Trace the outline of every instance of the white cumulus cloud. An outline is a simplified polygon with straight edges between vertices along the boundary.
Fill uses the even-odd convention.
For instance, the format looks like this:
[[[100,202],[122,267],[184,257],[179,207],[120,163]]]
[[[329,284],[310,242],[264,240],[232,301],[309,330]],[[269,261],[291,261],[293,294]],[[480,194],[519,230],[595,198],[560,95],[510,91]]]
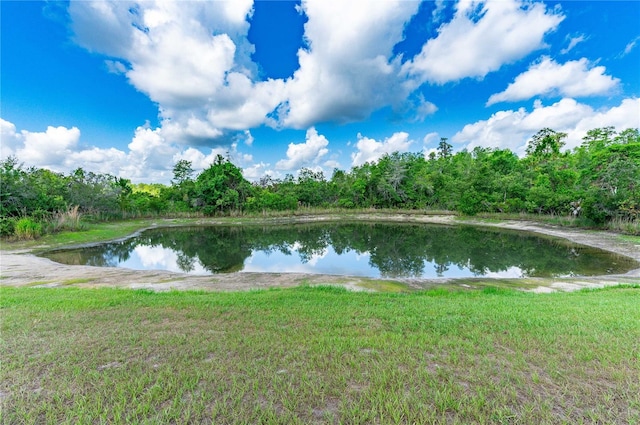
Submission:
[[[97,173],[109,174],[124,178],[131,179],[134,183],[143,182],[169,183],[173,176],[172,171],[173,165],[180,159],[190,160],[196,173],[212,164],[218,154],[230,159],[241,168],[254,162],[252,156],[237,150],[238,143],[234,142],[230,146],[224,145],[211,148],[204,152],[193,147],[185,148],[181,145],[167,141],[162,128],[151,128],[147,126],[141,126],[137,128],[126,150],[88,146],[81,143],[81,132],[77,127],[68,128],[61,126],[56,127],[50,126],[45,131],[37,132],[26,130],[17,131],[14,124],[0,118],[1,141],[0,152],[2,159],[12,155],[28,167],[32,166],[49,169],[53,171],[67,173],[79,167]]]
[[[523,2],[516,0],[487,1],[461,1],[457,3],[454,17],[451,21],[440,26],[437,37],[427,41],[420,53],[404,65],[405,72],[420,82],[429,82],[441,84],[469,77],[482,78],[490,72],[498,70],[504,64],[515,62],[530,53],[545,46],[544,35],[554,30],[564,18],[560,13],[547,10],[544,4]]]
[[[80,131],[77,127],[69,128],[61,126],[58,127],[48,126],[45,132],[39,132],[21,131],[21,136],[23,144],[16,152],[19,158],[29,164],[40,164],[44,167],[48,168],[57,163],[65,161],[71,152],[75,150],[78,144],[80,137]]]
[[[260,162],[258,163],[254,163],[250,165],[243,168],[242,171],[243,175],[247,180],[252,181],[257,181],[263,177],[268,175],[274,178],[280,178],[280,173],[274,171],[269,168],[270,164],[268,163]]]
[[[159,105],[159,114],[166,134],[172,141],[204,145],[213,145],[229,132],[242,131],[265,122],[267,116],[283,99],[285,83],[281,80],[253,81],[257,68],[250,58],[254,49],[247,39],[249,25],[247,18],[252,12],[252,0],[230,2],[166,1],[131,2],[127,1],[72,1],[69,9],[75,41],[88,50],[110,56],[107,66],[110,71],[124,73],[131,84]]]
[[[309,47],[298,50],[298,56],[300,67],[286,85],[286,100],[279,109],[280,124],[287,127],[304,128],[319,122],[330,121],[347,122],[361,120],[380,107],[388,105],[400,105],[409,93],[398,77],[399,59],[393,55],[393,46],[402,40],[404,25],[418,9],[419,2],[398,0],[369,2],[361,1],[343,2],[316,0],[302,2],[302,9],[308,18],[305,28],[305,38]]]
[[[400,58],[393,54],[393,46],[403,39],[403,27],[418,10],[419,2],[396,0],[373,2],[344,2],[309,0],[303,2],[300,9],[307,17],[304,37],[307,45],[298,52],[300,67],[289,79],[258,80],[257,65],[250,59],[255,47],[247,39],[252,0],[203,2],[189,1],[72,1],[68,8],[74,40],[84,48],[107,56],[106,65],[110,72],[124,73],[131,84],[158,104],[163,133],[169,140],[202,146],[215,144],[224,139],[228,141],[246,130],[264,124],[276,127],[308,128],[321,121],[349,122],[365,119],[375,110],[389,105],[401,110],[412,89],[399,78]],[[422,99],[416,112],[418,120],[436,111],[435,105]]]
[[[565,149],[571,149],[580,145],[587,131],[591,129],[606,126],[613,126],[619,131],[629,128],[640,128],[640,98],[626,98],[617,106],[595,110],[588,105],[582,104],[571,98],[564,98],[559,101],[548,106],[544,106],[540,101],[534,102],[534,109],[528,112],[525,108],[495,112],[490,118],[466,125],[450,139],[454,142],[462,144],[470,150],[477,146],[484,147],[507,148],[519,154],[524,155],[526,143],[534,134],[543,128],[547,127],[557,131],[567,133]]]
[[[325,136],[319,134],[313,126],[306,133],[306,142],[297,144],[290,142],[286,154],[287,158],[281,160],[276,163],[276,169],[281,170],[295,170],[302,167],[316,165],[321,158],[326,155],[329,151],[327,147],[329,143]]]
[[[545,56],[538,62],[534,64],[525,72],[517,76],[514,81],[502,92],[492,95],[486,105],[491,105],[499,102],[524,100],[540,95],[544,96],[559,95],[569,97],[582,97],[606,94],[619,85],[620,80],[605,74],[606,70],[605,66],[591,66],[590,62],[584,57],[579,60],[569,61],[563,64],[559,64],[549,57]]]
[[[120,175],[119,171],[128,164],[129,157],[123,151],[113,148],[84,147],[80,145],[81,132],[77,127],[68,128],[61,126],[56,127],[50,126],[43,132],[25,130],[17,131],[14,124],[0,118],[1,137],[0,156],[3,159],[9,156],[14,156],[27,167],[34,166],[58,172],[68,172],[77,168],[81,167],[93,172]]]
[[[1,118],[0,119],[0,158],[3,159],[16,154],[16,150],[22,143],[20,135],[16,132],[16,128],[14,124]]]
[[[351,154],[352,162],[352,166],[359,166],[368,162],[372,162],[376,161],[386,154],[390,154],[394,152],[406,152],[413,143],[409,138],[409,134],[405,132],[397,132],[382,141],[378,141],[358,134],[358,141],[356,144],[357,151]]]

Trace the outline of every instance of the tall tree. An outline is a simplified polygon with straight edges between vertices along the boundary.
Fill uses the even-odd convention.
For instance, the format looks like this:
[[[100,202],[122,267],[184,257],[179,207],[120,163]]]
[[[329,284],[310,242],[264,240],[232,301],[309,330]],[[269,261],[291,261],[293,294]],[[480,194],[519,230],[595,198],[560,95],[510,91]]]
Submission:
[[[171,183],[178,186],[182,184],[187,181],[191,181],[194,171],[192,166],[192,162],[184,159],[181,159],[174,165],[173,169],[173,173],[174,177]]]
[[[196,183],[196,192],[206,214],[212,214],[231,211],[232,210],[241,210],[245,202],[252,192],[252,185],[243,177],[240,169],[220,155],[218,155],[213,164],[202,172],[197,178]]]
[[[564,140],[567,136],[567,133],[557,132],[549,128],[544,128],[537,132],[527,144],[526,151],[527,156],[539,159],[557,155],[560,153],[560,149],[566,144]]]
[[[451,156],[452,154],[452,145],[447,142],[449,138],[442,137],[440,140],[437,150],[438,150],[438,157],[441,158],[447,158]]]

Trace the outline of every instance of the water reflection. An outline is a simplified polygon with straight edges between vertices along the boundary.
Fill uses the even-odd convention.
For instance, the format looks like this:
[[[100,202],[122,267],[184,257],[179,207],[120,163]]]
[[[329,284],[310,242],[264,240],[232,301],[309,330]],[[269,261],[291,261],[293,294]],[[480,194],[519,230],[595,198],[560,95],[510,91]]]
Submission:
[[[164,270],[195,274],[209,274],[206,268],[196,259],[170,249],[157,246],[140,245],[135,247],[130,257],[119,265],[121,267],[144,270]]]
[[[636,266],[634,261],[598,250],[525,234],[460,226],[453,227],[422,225],[352,223],[348,224],[313,224],[282,226],[220,226],[167,228],[150,230],[130,239],[83,249],[51,252],[47,256],[55,261],[70,264],[80,264],[138,269],[157,269],[194,274],[210,274],[240,271],[251,272],[292,272],[404,278],[455,277],[485,276],[490,277],[508,277],[593,275],[624,272]]]

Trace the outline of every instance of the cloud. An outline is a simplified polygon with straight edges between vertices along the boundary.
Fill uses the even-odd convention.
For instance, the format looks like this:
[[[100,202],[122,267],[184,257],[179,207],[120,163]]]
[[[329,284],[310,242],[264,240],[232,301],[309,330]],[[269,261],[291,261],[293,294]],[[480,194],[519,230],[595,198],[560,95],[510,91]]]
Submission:
[[[125,74],[127,71],[126,65],[119,61],[107,60],[104,61],[104,62],[107,68],[108,72],[119,75],[121,74]]]
[[[128,156],[135,168],[129,169],[129,174],[133,177],[145,177],[140,173],[152,171],[165,171],[169,167],[173,165],[172,159],[176,152],[176,147],[166,142],[165,138],[163,137],[161,129],[152,129],[142,125],[135,130],[135,134],[131,142],[128,146],[129,150]]]
[[[322,162],[323,170],[320,164],[328,153],[328,141],[313,128],[308,129],[305,143],[289,145],[286,159],[279,161],[275,171],[265,162],[254,163],[252,156],[239,151],[237,141],[228,146],[219,146],[203,151],[192,147],[188,148],[167,141],[162,129],[143,126],[137,128],[127,150],[113,148],[105,149],[82,144],[80,129],[50,126],[44,131],[17,130],[14,124],[0,118],[1,139],[0,152],[2,158],[13,155],[28,166],[34,166],[58,172],[70,172],[80,165],[88,171],[110,174],[137,182],[153,182],[168,183],[172,177],[172,167],[181,158],[192,162],[194,170],[198,172],[210,165],[218,154],[231,158],[234,163],[242,168],[246,178],[256,180],[267,174],[279,179],[281,171],[292,171],[303,166],[324,171],[327,176],[339,163],[333,158]],[[626,98],[617,106],[595,109],[570,98],[564,98],[546,107],[537,99],[531,111],[524,108],[496,112],[487,119],[466,125],[449,140],[468,149],[476,147],[507,148],[523,156],[526,143],[536,132],[545,127],[568,134],[566,148],[571,149],[579,145],[589,129],[613,125],[618,131],[640,127],[640,98]],[[367,162],[376,161],[385,154],[408,151],[414,143],[406,132],[399,132],[381,141],[358,135],[355,151],[351,154],[352,166],[359,166]],[[435,144],[439,140],[438,133],[428,133],[422,140],[423,146]],[[425,149],[425,156],[431,150]]]
[[[213,146],[235,140],[241,132],[263,125],[302,129],[323,122],[351,122],[365,119],[378,109],[390,106],[396,115],[411,113],[412,119],[421,120],[438,109],[422,95],[411,96],[416,84],[407,84],[401,73],[401,57],[394,53],[394,46],[403,39],[403,28],[419,9],[419,2],[396,0],[380,2],[328,2],[320,0],[305,0],[298,9],[308,17],[304,30],[305,47],[298,51],[299,68],[290,78],[260,80],[256,65],[251,58],[254,48],[248,39],[249,17],[252,12],[252,1],[218,2],[150,1],[72,1],[68,8],[72,36],[75,42],[89,51],[104,55],[106,69],[110,72],[124,74],[131,85],[157,103],[163,135],[172,142],[202,146]]]
[[[635,38],[625,46],[625,48],[621,55],[621,56],[625,56],[629,54],[636,46],[638,42],[639,40],[640,42],[640,36],[639,36]]]
[[[435,144],[439,143],[440,139],[440,135],[436,132],[430,132],[423,137],[423,145],[425,146],[431,144]]]
[[[206,35],[184,34],[182,26],[165,24],[167,28],[149,30],[149,32],[140,32],[134,42],[135,54],[129,55],[132,67],[127,73],[127,77],[134,86],[148,95],[152,100],[161,104],[175,107],[190,106],[218,93],[225,82],[225,74],[232,70],[235,51],[235,45],[227,34],[210,36]]]
[[[254,138],[249,130],[245,130],[244,133],[244,143],[248,146],[252,146],[253,142],[254,142]]]
[[[404,64],[404,71],[419,83],[428,82],[441,84],[462,79],[467,77],[482,78],[490,72],[498,70],[503,64],[515,62],[533,51],[544,47],[544,35],[556,29],[564,17],[560,13],[548,11],[543,3],[526,3],[515,0],[504,0],[481,3],[476,1],[461,1],[457,3],[454,17],[451,21],[440,26],[437,37],[427,41],[418,55]]]
[[[10,156],[15,156],[17,148],[22,144],[20,135],[16,132],[16,128],[14,124],[1,118],[0,119],[0,159],[4,159]]]
[[[222,130],[214,126],[205,119],[196,116],[192,113],[183,115],[179,119],[167,118],[162,121],[162,132],[165,139],[193,145],[208,145],[217,140],[223,137],[224,133]]]
[[[409,134],[405,132],[398,132],[383,141],[378,141],[358,134],[358,141],[356,144],[357,151],[351,154],[352,162],[353,167],[362,165],[368,162],[374,162],[386,154],[390,154],[394,152],[406,152],[413,143],[409,138]]]
[[[561,54],[566,54],[572,50],[576,45],[588,39],[583,35],[581,35],[574,37],[570,37],[569,45],[565,48],[560,51]]]
[[[325,161],[322,165],[330,170],[331,170],[342,167],[341,166],[341,164],[337,161],[333,159],[332,159]]]
[[[262,124],[268,115],[283,100],[284,84],[283,80],[252,81],[257,69],[251,58],[253,47],[247,39],[248,23],[246,19],[252,12],[252,0],[229,2],[202,2],[156,1],[135,2],[119,1],[87,2],[70,2],[69,11],[74,40],[80,45],[91,51],[109,56],[106,65],[110,72],[124,72],[130,83],[159,105],[159,114],[167,135],[171,134],[171,140],[184,143],[217,144],[228,134]]]
[[[569,61],[561,65],[545,55],[538,63],[532,65],[527,71],[517,76],[514,81],[502,92],[492,95],[487,102],[487,106],[500,102],[526,100],[538,95],[549,96],[559,95],[570,97],[579,97],[601,95],[608,93],[619,84],[620,80],[605,74],[606,70],[605,66],[598,66],[592,67],[589,61],[585,58],[574,61]]]
[[[441,139],[441,137],[438,132],[430,132],[424,136],[422,142],[423,146],[422,152],[425,159],[429,159],[429,156],[432,152],[434,155],[438,153],[437,147]]]
[[[129,163],[130,159],[124,151],[114,148],[105,149],[96,147],[90,147],[84,149],[68,152],[68,157],[61,163],[49,165],[42,168],[49,168],[56,171],[63,172],[68,172],[79,167],[96,173],[111,174],[119,177],[132,178],[136,177],[132,174],[127,174],[127,170],[143,171],[137,174],[139,181],[150,182],[146,177],[145,170]],[[159,177],[164,177],[161,173]],[[148,175],[155,175],[154,174],[148,173]]]
[[[226,78],[226,84],[219,94],[219,98],[208,106],[207,118],[213,124],[223,129],[244,130],[265,123],[274,124],[268,117],[285,98],[285,82],[281,80],[270,80],[254,83],[246,75],[238,73],[229,73]]]
[[[61,126],[57,127],[48,126],[45,132],[37,132],[21,131],[21,136],[23,144],[16,152],[20,159],[29,164],[40,164],[44,167],[49,167],[53,164],[65,161],[69,154],[76,149],[80,138],[80,130],[75,127],[69,129]]]
[[[270,163],[259,162],[243,168],[242,171],[243,175],[247,180],[252,181],[257,181],[261,178],[269,175],[275,178],[279,177],[280,173],[269,169]]]
[[[68,12],[72,22],[73,38],[76,43],[92,52],[104,54],[113,57],[124,57],[127,53],[127,49],[133,28],[131,28],[133,23],[140,26],[134,3],[123,1],[118,2],[94,1],[90,2],[82,1],[74,1],[69,4]]]
[[[431,102],[427,101],[422,97],[415,106],[415,110],[414,121],[423,121],[426,117],[435,113],[439,109],[436,105]]]
[[[85,1],[70,1],[68,9],[74,41],[81,46],[93,52],[124,58],[137,53],[136,48],[140,47],[140,43],[149,42],[153,48],[154,38],[170,27],[181,26],[179,33],[195,40],[203,40],[208,38],[210,34],[227,34],[239,48],[237,61],[244,62],[253,51],[245,36],[249,26],[246,17],[252,14],[253,0],[235,0],[231,2],[206,2],[162,1],[150,0],[143,2],[121,0]]]
[[[105,149],[94,147],[81,147],[80,142],[81,132],[77,127],[68,128],[61,126],[56,127],[50,126],[43,132],[36,132],[25,130],[17,132],[14,124],[0,118],[0,122],[2,142],[0,149],[0,157],[5,158],[11,155],[15,156],[28,167],[33,166],[49,169],[58,172],[68,172],[81,166],[91,171],[101,173],[110,173],[123,168],[129,159],[125,153],[114,148]]]
[[[239,2],[125,1],[71,2],[69,12],[74,40],[88,50],[109,56],[105,63],[110,72],[124,73],[132,85],[159,105],[159,114],[164,134],[171,140],[186,144],[213,145],[234,139],[236,133],[265,124],[275,127],[307,128],[321,121],[350,122],[364,119],[377,109],[389,105],[400,109],[412,90],[399,79],[400,58],[393,55],[393,46],[402,39],[404,25],[418,9],[419,3],[400,0],[380,2],[331,2],[312,0],[303,2],[300,9],[308,18],[305,28],[306,47],[298,51],[300,68],[288,79],[272,79],[258,81],[257,65],[251,59],[254,48],[248,41],[248,17],[252,12],[252,0]],[[435,111],[435,106],[423,99],[417,111],[418,119]]]
[[[434,23],[438,23],[442,21],[444,18],[444,14],[447,4],[446,0],[436,0],[434,1],[435,7],[432,13],[432,19]]]
[[[543,128],[548,127],[560,132],[567,133],[566,148],[571,149],[580,145],[587,131],[591,129],[606,126],[613,126],[619,131],[629,128],[638,128],[640,124],[640,98],[631,98],[625,99],[617,106],[596,110],[571,98],[565,98],[546,107],[539,101],[534,102],[534,109],[529,112],[525,108],[495,112],[490,118],[466,125],[452,137],[451,141],[462,144],[470,150],[476,147],[508,148],[520,155],[524,155],[526,143],[534,134]]]
[[[226,157],[226,152],[222,149],[213,149],[206,155],[200,150],[193,148],[187,148],[186,150],[174,154],[172,158],[174,164],[181,160],[185,160],[190,161],[194,170],[199,169],[204,169],[210,166],[215,160],[218,155]]]
[[[141,126],[136,129],[127,150],[112,148],[105,149],[92,146],[86,146],[81,143],[81,131],[75,127],[70,128],[48,126],[45,132],[36,132],[25,130],[17,131],[14,124],[0,118],[0,126],[2,141],[0,152],[2,159],[14,154],[24,165],[49,169],[56,172],[70,172],[80,166],[86,170],[130,179],[134,182],[151,182],[168,183],[173,176],[172,167],[179,159],[186,159],[192,162],[194,170],[198,172],[210,165],[218,155],[229,157],[240,167],[250,164],[253,160],[252,156],[238,151],[236,141],[229,146],[217,146],[204,152],[192,147],[187,148],[167,140],[162,128],[153,129],[148,126]]]
[[[611,108],[594,111],[591,115],[583,117],[576,126],[569,136],[569,140],[568,145],[577,146],[586,134],[588,130],[608,126],[614,126],[619,132],[628,128],[640,128],[640,98],[627,98],[622,101],[620,105]]]
[[[406,120],[410,122],[423,122],[427,117],[436,113],[438,108],[434,103],[427,101],[422,93],[414,93],[394,109],[394,118]]]
[[[409,93],[398,77],[400,67],[399,58],[393,56],[393,46],[402,40],[404,25],[418,9],[419,2],[397,0],[369,2],[360,1],[346,2],[311,0],[302,3],[302,9],[308,18],[305,28],[305,39],[309,47],[298,50],[299,68],[286,85],[286,99],[278,110],[278,123],[284,127],[305,128],[320,122],[350,122],[363,119],[382,106],[401,104]]]
[[[303,167],[317,164],[320,159],[330,151],[327,148],[329,143],[325,136],[318,134],[314,127],[312,127],[306,131],[306,142],[298,144],[290,143],[286,153],[287,159],[282,159],[276,163],[276,169],[281,170],[294,170]]]

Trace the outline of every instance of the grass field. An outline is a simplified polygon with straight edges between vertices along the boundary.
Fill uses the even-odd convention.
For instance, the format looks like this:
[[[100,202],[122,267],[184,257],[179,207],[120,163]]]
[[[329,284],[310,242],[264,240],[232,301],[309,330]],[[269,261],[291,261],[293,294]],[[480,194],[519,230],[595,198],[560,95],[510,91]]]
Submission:
[[[1,342],[0,397],[3,423],[169,423],[263,424],[536,423],[640,423],[640,287],[621,287],[571,293],[535,294],[489,288],[481,291],[434,290],[407,294],[356,293],[333,287],[314,287],[231,293],[170,292],[166,293],[111,289],[45,288],[0,288]]]

